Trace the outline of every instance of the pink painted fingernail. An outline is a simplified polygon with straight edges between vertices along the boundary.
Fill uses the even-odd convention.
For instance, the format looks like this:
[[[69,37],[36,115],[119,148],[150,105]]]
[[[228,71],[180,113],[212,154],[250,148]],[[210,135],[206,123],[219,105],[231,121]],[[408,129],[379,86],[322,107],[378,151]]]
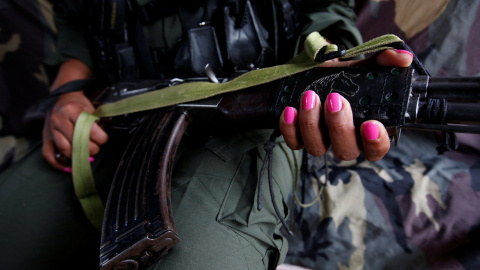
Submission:
[[[303,95],[303,107],[305,110],[309,110],[313,109],[316,105],[316,95],[314,91],[310,90],[307,90]]]
[[[64,170],[63,171],[68,173],[72,173],[72,168],[70,167],[66,167],[62,169]]]
[[[89,162],[92,162],[96,159],[94,157],[89,157]]]
[[[296,112],[294,108],[290,107],[286,107],[284,113],[284,120],[286,124],[292,124],[294,121],[296,114]]]
[[[408,54],[413,57],[413,55],[410,51],[397,49],[396,48],[395,52],[400,53],[404,53]]]
[[[327,101],[326,99],[328,111],[333,112],[337,112],[341,110],[343,106],[341,95],[337,93],[330,93],[327,97]]]
[[[379,128],[376,122],[368,122],[364,123],[363,131],[366,139],[371,140],[375,140],[379,138],[380,133]]]

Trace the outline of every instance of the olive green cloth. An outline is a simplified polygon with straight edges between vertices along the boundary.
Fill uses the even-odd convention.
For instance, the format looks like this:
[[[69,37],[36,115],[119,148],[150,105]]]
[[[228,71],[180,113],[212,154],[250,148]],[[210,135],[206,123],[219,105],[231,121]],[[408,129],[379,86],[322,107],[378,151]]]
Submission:
[[[264,155],[263,144],[268,138],[270,131],[260,131],[258,132],[241,134],[230,137],[216,137],[203,146],[191,148],[182,156],[181,162],[175,166],[172,184],[172,202],[175,222],[180,236],[180,241],[164,259],[160,260],[152,269],[274,269],[277,264],[284,261],[288,245],[280,232],[281,224],[275,213],[269,191],[266,176],[262,191],[263,202],[261,211],[257,210],[256,200],[258,191],[257,187],[259,170],[262,164]],[[301,160],[301,151],[292,151],[280,141],[275,148],[273,157],[275,169],[273,173],[275,198],[281,213],[287,215],[286,199],[291,190],[292,177],[296,177]]]
[[[6,270],[15,269],[98,269],[98,255],[100,236],[99,232],[92,227],[86,218],[75,195],[70,174],[53,169],[44,159],[41,152],[41,145],[38,146],[17,163],[10,167],[0,175],[0,254],[1,268]],[[95,162],[95,169],[106,166],[109,159],[98,158]],[[99,185],[98,190],[103,190]]]

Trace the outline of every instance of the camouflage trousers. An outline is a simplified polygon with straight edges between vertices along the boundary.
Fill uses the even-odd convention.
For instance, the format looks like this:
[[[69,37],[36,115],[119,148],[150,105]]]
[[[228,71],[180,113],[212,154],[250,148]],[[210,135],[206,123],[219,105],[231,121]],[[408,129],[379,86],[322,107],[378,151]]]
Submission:
[[[458,150],[444,155],[436,155],[437,135],[433,133],[415,132],[411,131],[403,133],[398,146],[393,146],[385,158],[376,162],[368,162],[361,157],[353,161],[340,161],[330,153],[327,159],[310,158],[310,168],[296,192],[298,198],[305,203],[315,201],[311,207],[303,208],[297,203],[292,216],[295,236],[289,238],[289,252],[287,256],[287,263],[305,266],[314,269],[478,269],[480,265],[480,180],[480,155],[478,150],[463,143]],[[290,201],[294,200],[292,194]]]
[[[0,137],[0,173],[27,154],[29,150],[29,142],[24,138],[17,138],[13,136],[6,136],[4,137]]]
[[[38,139],[41,135],[41,128],[36,124],[33,128],[25,123],[25,113],[34,103],[48,94],[49,90],[49,75],[43,62],[55,49],[55,41],[56,31],[53,21],[53,10],[51,2],[47,0],[28,0],[22,1],[0,0],[0,172],[15,162],[19,160]]]

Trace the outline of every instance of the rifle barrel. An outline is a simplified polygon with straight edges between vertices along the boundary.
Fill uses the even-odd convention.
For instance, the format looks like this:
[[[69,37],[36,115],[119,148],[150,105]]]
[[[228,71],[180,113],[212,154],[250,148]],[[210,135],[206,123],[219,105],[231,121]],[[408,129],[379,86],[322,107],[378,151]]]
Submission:
[[[402,128],[436,131],[475,133],[480,133],[480,77],[431,77],[414,75],[412,78],[412,96],[410,100],[409,109],[409,118],[415,121],[409,121],[408,118]],[[437,102],[434,106],[431,102]]]
[[[467,100],[471,101],[476,100],[480,100],[480,77],[430,77],[428,84],[427,91],[427,98],[444,98],[448,100]]]
[[[465,133],[480,134],[480,126],[472,125],[445,125],[435,124],[413,123],[406,123],[401,127],[404,129],[422,130],[425,131],[437,131],[452,132]]]

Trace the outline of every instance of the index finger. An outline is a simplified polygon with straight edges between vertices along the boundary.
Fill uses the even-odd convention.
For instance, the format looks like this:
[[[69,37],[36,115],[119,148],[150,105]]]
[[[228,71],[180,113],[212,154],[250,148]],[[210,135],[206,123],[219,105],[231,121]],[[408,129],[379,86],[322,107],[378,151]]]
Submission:
[[[378,65],[384,66],[405,67],[407,67],[411,65],[413,60],[413,54],[410,52],[406,50],[385,50],[376,56],[376,61]]]
[[[372,60],[376,64],[383,66],[406,67],[411,66],[413,59],[413,54],[406,50],[398,50],[388,49],[383,51],[378,54],[373,58],[369,58],[360,60],[355,60],[335,62],[326,62],[319,65],[322,67],[341,67],[358,66],[372,64]]]

